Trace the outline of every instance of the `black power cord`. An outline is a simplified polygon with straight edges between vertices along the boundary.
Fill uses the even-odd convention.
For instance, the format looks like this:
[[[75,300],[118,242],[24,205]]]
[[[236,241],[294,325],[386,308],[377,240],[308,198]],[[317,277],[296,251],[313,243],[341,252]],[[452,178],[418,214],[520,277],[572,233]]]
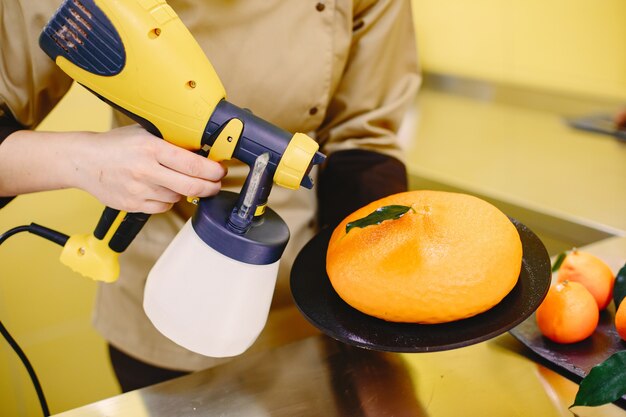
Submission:
[[[25,367],[31,379],[37,394],[44,417],[50,416],[48,405],[40,383],[36,374],[26,355],[15,340],[0,320],[0,332],[11,347],[21,360]],[[32,222],[30,225],[26,225],[15,227],[0,235],[0,245],[10,237],[21,232],[28,232],[37,235],[60,245],[64,246],[69,238],[69,236]]]

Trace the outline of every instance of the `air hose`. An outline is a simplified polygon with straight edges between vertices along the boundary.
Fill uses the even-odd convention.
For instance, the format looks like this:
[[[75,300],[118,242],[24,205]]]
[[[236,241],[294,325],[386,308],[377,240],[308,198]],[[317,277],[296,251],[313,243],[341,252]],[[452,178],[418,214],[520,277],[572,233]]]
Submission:
[[[50,416],[48,405],[40,383],[36,374],[26,355],[15,340],[0,320],[0,332],[5,339],[23,363],[28,373],[36,391],[44,417]],[[11,236],[21,232],[28,232],[40,236],[63,247],[69,238],[69,236],[32,222],[30,225],[19,226],[11,229],[0,235],[0,245]]]

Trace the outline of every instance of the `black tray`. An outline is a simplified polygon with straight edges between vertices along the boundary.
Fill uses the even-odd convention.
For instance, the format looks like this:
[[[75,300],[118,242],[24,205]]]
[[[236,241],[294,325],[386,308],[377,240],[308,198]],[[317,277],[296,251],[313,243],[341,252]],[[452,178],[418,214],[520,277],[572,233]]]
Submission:
[[[520,235],[523,247],[522,269],[516,286],[501,302],[489,310],[473,317],[449,323],[430,325],[388,322],[362,313],[345,303],[333,289],[326,273],[326,251],[332,230],[324,229],[305,246],[296,258],[291,274],[291,289],[294,300],[301,312],[313,325],[332,338],[351,345],[374,350],[397,352],[427,352],[454,349],[487,340],[505,332],[522,322],[534,312],[545,296],[550,284],[550,259],[544,246],[537,236],[524,225],[512,219]]]
[[[534,314],[521,324],[510,331],[512,335],[530,350],[533,358],[574,382],[579,383],[588,374],[592,367],[602,362],[615,353],[626,349],[626,342],[622,341],[617,332],[614,325],[614,309],[612,303],[609,308],[601,312],[599,324],[592,336],[580,342],[571,344],[559,344],[551,341],[543,336],[537,326]],[[626,395],[614,403],[620,407],[626,409]]]

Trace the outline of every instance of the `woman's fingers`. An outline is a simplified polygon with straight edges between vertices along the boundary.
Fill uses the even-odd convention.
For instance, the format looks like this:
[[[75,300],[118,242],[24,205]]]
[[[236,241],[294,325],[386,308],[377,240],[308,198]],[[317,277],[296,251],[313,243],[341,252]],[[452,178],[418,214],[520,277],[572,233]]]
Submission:
[[[156,153],[156,160],[161,165],[160,169],[154,172],[155,180],[158,184],[184,196],[195,196],[204,197],[214,195],[218,192],[221,187],[221,180],[227,171],[221,164],[189,151],[167,143],[160,143]]]
[[[187,176],[215,182],[220,181],[226,173],[225,168],[220,164],[207,158],[165,142],[160,142],[156,156],[159,163],[164,166]]]
[[[170,188],[162,186],[155,186],[147,192],[146,192],[144,196],[145,200],[153,200],[162,202],[172,204],[176,203],[181,200],[182,196],[181,194],[171,190]]]
[[[221,182],[208,180],[189,176],[162,166],[154,180],[160,185],[182,196],[192,196],[205,197],[214,195],[218,193],[221,187]]]
[[[173,207],[173,203],[166,203],[161,201],[151,200],[146,200],[142,205],[142,209],[137,212],[140,212],[150,214],[162,213],[168,211]]]

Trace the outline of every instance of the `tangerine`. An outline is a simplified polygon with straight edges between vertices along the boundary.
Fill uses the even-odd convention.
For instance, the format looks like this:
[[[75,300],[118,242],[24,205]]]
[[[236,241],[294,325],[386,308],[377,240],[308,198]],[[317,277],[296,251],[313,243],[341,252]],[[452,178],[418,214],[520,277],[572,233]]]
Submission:
[[[595,330],[599,321],[599,312],[596,301],[592,295],[581,283],[564,281],[551,286],[546,297],[536,311],[536,320],[539,329],[544,336],[555,342],[564,344],[582,341],[591,335]]]
[[[622,339],[626,341],[626,302],[622,302],[617,308],[614,320],[616,329],[619,335]]]
[[[572,250],[565,258],[558,271],[557,278],[558,282],[568,281],[573,282],[578,282],[585,286],[595,299],[599,310],[605,309],[612,299],[615,277],[609,266],[603,261],[597,257],[589,253],[577,250]]]

